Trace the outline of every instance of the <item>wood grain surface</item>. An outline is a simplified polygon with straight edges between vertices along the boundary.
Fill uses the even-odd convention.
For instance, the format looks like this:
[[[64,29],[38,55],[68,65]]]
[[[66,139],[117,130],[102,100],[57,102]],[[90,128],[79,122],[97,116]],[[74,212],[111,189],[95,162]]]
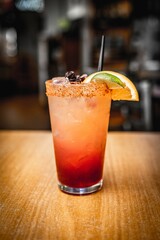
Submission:
[[[0,240],[21,240],[25,239],[29,240],[33,239],[40,240],[56,239],[61,240],[84,239],[89,240],[93,239],[97,240],[101,239],[106,240],[115,239],[130,240],[160,239],[160,133],[123,133],[113,132],[108,134],[104,174],[104,186],[102,190],[96,193],[85,196],[73,196],[63,193],[58,189],[57,184],[56,171],[54,161],[51,133],[40,131],[1,131],[0,136]]]

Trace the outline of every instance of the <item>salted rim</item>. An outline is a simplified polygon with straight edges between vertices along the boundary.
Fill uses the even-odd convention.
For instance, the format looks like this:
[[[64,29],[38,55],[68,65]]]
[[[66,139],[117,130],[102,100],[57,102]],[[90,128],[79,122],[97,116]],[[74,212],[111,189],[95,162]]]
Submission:
[[[52,80],[48,80],[45,82],[46,86],[46,95],[49,96],[68,97],[80,97],[82,96],[87,97],[100,96],[104,96],[108,94],[111,94],[111,92],[107,87],[105,83],[97,83],[95,82],[85,83],[69,84],[71,83],[61,84],[54,84],[53,82],[53,78]],[[57,77],[59,78],[54,78],[58,80],[62,79],[62,77],[61,77]]]

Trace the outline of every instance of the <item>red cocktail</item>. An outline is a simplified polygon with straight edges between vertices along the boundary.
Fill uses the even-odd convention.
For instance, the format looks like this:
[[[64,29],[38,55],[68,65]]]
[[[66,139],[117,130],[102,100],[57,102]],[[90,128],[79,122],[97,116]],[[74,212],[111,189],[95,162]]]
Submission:
[[[106,84],[92,83],[76,83],[72,84],[65,81],[65,78],[57,78],[52,80],[48,80],[46,83],[50,114],[55,154],[59,188],[63,191],[73,194],[85,194],[97,191],[102,187],[103,177],[103,170],[105,149],[111,101],[111,92],[106,88]]]

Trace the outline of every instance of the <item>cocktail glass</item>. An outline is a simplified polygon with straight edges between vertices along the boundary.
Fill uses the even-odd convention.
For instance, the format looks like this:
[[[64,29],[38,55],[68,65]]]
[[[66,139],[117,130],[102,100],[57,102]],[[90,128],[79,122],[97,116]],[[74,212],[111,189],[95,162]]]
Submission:
[[[98,191],[102,188],[103,180],[103,171],[105,150],[108,128],[111,100],[111,92],[106,88],[106,84],[92,83],[87,84],[83,83],[78,84],[65,83],[65,79],[59,77],[55,79],[46,81],[46,91],[48,98],[50,117],[53,139],[54,148],[59,189],[65,192],[71,194],[83,195]]]

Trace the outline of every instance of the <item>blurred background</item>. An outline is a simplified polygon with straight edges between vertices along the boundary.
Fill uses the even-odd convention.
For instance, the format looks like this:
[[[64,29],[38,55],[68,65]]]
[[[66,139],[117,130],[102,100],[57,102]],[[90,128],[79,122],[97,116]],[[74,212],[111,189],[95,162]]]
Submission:
[[[0,113],[0,129],[49,130],[50,126],[47,99],[45,95],[45,80],[55,76],[62,75],[69,70],[73,70],[77,73],[91,73],[97,69],[101,39],[101,35],[105,34],[106,38],[104,62],[104,69],[109,70],[117,71],[130,77],[137,87],[140,95],[140,102],[112,102],[111,116],[109,130],[132,131],[160,131],[160,0],[154,0],[70,0],[0,0]]]

